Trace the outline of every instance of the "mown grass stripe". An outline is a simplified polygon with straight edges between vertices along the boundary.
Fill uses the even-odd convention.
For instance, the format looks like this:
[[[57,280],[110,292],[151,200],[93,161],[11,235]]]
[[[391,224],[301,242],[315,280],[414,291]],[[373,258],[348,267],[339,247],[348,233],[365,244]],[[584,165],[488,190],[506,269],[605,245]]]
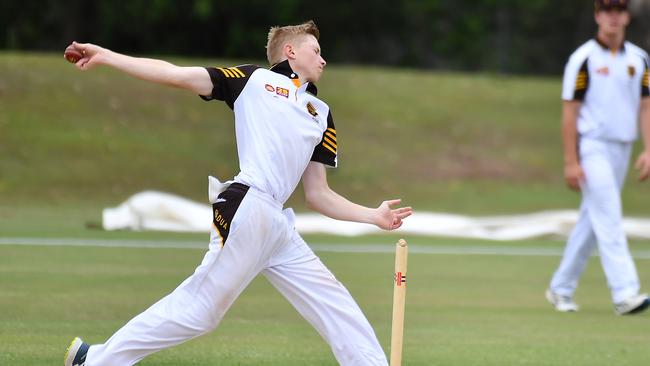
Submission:
[[[108,247],[131,248],[161,248],[184,249],[208,249],[208,243],[200,241],[130,240],[117,239],[113,240],[68,238],[31,238],[20,237],[16,238],[0,238],[0,245],[52,246]],[[433,246],[409,245],[409,252],[415,254],[462,255],[526,256],[549,256],[556,257],[562,255],[563,248],[527,247],[499,246],[443,246],[437,245]],[[322,243],[309,245],[316,252],[364,253],[394,253],[394,245],[365,245],[341,243],[334,244]],[[633,251],[634,259],[650,259],[650,250]]]

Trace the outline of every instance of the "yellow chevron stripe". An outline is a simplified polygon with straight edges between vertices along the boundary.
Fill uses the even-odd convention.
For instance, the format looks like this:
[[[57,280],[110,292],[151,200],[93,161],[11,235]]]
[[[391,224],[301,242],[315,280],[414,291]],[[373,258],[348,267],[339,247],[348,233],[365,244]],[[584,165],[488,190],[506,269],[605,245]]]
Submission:
[[[333,148],[324,143],[321,145],[326,148],[332,152],[332,153],[336,154],[336,150]]]
[[[227,68],[224,68],[224,69],[228,74],[229,72],[230,77],[234,78],[238,77],[237,76],[234,72]]]
[[[327,132],[326,130],[325,135],[331,138],[332,140],[337,141],[336,136],[330,132],[328,130]]]
[[[222,68],[217,68],[222,71],[226,77],[232,78],[236,77],[235,76],[230,70]]]
[[[245,77],[245,74],[236,67],[232,67],[228,69],[230,70],[236,74],[238,78],[239,77],[241,78]]]
[[[327,137],[324,137],[324,141],[328,143],[333,147],[334,147],[336,150],[337,146],[336,142],[334,142]]]
[[[331,141],[333,140],[328,137],[329,136],[324,136],[326,137],[323,137],[323,141],[325,141],[329,144],[333,146],[332,147],[336,148],[336,141]]]
[[[335,134],[336,134],[336,130],[333,128],[327,128],[327,131],[329,131]]]

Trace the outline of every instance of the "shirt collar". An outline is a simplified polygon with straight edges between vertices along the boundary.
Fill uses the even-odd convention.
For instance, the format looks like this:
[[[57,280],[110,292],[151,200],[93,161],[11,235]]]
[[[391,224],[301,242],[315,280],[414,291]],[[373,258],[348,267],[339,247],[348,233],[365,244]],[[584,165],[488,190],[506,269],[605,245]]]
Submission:
[[[595,39],[596,41],[601,47],[602,48],[607,51],[612,51],[606,43],[601,40],[596,36]],[[625,52],[625,40],[624,40],[617,51],[620,51],[621,53]]]
[[[298,74],[293,71],[290,65],[288,59],[272,66],[270,70],[285,76],[292,80],[292,81],[296,87],[301,87],[300,80]],[[317,94],[317,89],[316,85],[308,81],[307,84],[306,91],[316,96]]]

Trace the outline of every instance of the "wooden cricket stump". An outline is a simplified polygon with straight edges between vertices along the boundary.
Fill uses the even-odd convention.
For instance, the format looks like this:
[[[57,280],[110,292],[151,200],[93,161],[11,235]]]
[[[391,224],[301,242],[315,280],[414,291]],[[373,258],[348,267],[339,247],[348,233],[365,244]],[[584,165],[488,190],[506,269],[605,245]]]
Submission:
[[[394,276],[394,290],[393,303],[392,324],[391,345],[390,366],[401,366],[402,360],[403,337],[404,323],[405,302],[407,278],[406,276],[407,270],[407,264],[408,250],[407,243],[404,239],[400,239],[396,245],[395,269]]]

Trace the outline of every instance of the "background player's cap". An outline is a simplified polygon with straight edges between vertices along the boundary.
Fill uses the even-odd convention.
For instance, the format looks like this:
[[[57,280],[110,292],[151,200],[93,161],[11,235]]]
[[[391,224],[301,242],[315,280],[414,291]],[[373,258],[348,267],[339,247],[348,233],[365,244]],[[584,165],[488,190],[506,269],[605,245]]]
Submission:
[[[629,0],[595,0],[594,2],[594,6],[596,11],[603,10],[607,10],[616,8],[622,10],[627,10]]]

